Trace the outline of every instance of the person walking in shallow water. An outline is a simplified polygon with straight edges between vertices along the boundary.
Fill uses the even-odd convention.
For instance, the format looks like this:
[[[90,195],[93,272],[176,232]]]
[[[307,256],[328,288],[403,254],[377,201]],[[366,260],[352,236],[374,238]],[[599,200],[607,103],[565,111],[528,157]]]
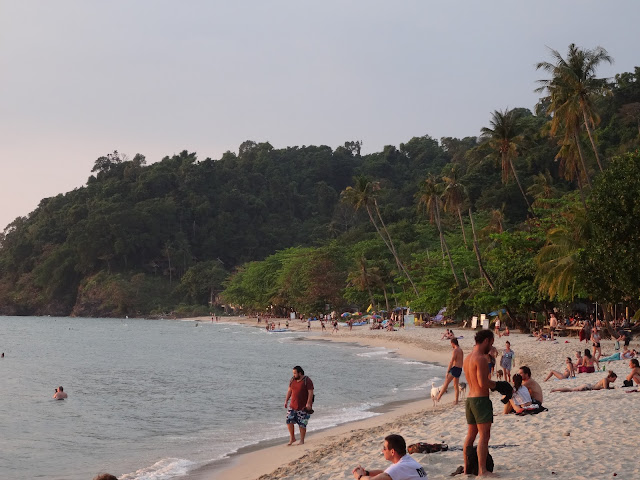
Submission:
[[[293,375],[290,381],[284,405],[288,409],[286,421],[290,437],[289,446],[297,441],[294,430],[295,424],[298,424],[300,432],[300,445],[304,444],[307,426],[311,413],[313,413],[312,405],[313,401],[314,385],[310,378],[304,375],[304,370],[299,366],[293,367]]]

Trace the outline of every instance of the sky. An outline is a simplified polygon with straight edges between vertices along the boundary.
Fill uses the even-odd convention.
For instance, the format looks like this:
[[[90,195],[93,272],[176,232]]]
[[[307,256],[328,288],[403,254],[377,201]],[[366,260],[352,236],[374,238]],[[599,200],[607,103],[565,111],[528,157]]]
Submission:
[[[550,60],[548,47],[565,54],[570,42],[584,48],[605,47],[616,62],[600,69],[599,76],[610,77],[638,66],[640,2],[636,0],[600,1],[585,0],[491,1],[430,1],[326,0],[319,2],[272,0],[219,1],[211,0],[0,0],[0,231],[17,217],[29,215],[41,200],[85,185],[96,158],[116,150],[131,157],[140,152],[151,163],[184,150],[197,153],[199,159],[219,159],[225,151],[236,151],[243,141],[269,142],[276,148],[298,145],[328,145],[333,148],[355,139],[363,141],[363,153],[379,152],[386,145],[398,145],[416,136],[476,136],[496,109],[520,107],[533,109],[540,95],[533,92],[545,72],[535,71],[536,62]]]

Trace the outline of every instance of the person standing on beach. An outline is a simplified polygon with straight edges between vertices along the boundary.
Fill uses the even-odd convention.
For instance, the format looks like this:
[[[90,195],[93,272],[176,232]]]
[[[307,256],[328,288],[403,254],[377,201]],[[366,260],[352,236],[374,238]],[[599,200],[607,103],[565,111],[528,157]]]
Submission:
[[[510,343],[508,340],[505,344],[505,351],[501,358],[500,365],[503,371],[504,380],[510,382],[511,380],[511,371],[513,362],[514,352],[510,348]]]
[[[294,427],[298,423],[300,432],[300,445],[304,444],[306,429],[311,413],[313,413],[312,406],[314,394],[314,385],[310,378],[304,375],[304,370],[299,366],[293,367],[293,375],[290,381],[284,405],[288,409],[286,421],[290,436],[289,446],[296,442]],[[289,406],[289,399],[291,402]]]
[[[360,466],[360,465],[353,469],[352,473],[355,480],[428,480],[427,474],[423,467],[417,462],[407,453],[406,442],[402,436],[394,434],[385,437],[382,450],[385,460],[392,462],[393,465],[389,466],[386,470],[373,470],[369,471]]]
[[[554,340],[554,334],[557,328],[558,324],[557,318],[556,317],[554,313],[551,313],[550,316],[549,326],[550,328],[550,340]]]
[[[465,410],[468,429],[463,448],[464,462],[464,473],[467,473],[468,459],[468,450],[472,448],[478,433],[479,437],[477,450],[478,464],[478,476],[488,476],[493,475],[486,467],[491,426],[493,421],[493,407],[489,395],[489,389],[496,389],[496,382],[489,378],[489,368],[486,356],[489,352],[494,342],[494,334],[489,330],[482,330],[475,334],[475,345],[471,354],[464,359],[463,367],[469,390]]]
[[[452,357],[449,363],[445,383],[441,388],[436,401],[439,402],[442,396],[446,391],[452,379],[454,383],[455,399],[454,404],[457,405],[459,398],[459,380],[462,370],[464,354],[460,347],[457,339],[454,338],[450,340],[453,350]]]

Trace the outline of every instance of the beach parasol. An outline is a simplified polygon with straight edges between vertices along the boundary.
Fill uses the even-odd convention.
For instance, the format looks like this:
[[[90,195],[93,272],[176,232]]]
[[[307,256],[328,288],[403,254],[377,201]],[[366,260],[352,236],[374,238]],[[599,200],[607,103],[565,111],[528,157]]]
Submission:
[[[347,312],[345,312],[341,314],[341,317],[345,318],[351,315],[351,313]]]

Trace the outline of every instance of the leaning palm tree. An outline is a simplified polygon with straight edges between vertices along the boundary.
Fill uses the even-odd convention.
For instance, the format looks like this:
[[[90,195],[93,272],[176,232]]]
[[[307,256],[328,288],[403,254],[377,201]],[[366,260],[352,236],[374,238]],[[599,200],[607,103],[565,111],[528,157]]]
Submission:
[[[434,176],[430,174],[427,178],[421,185],[420,189],[416,196],[418,203],[418,209],[423,209],[428,213],[431,223],[435,223],[438,229],[442,248],[448,259],[452,273],[458,287],[460,287],[460,282],[455,270],[451,255],[449,251],[447,243],[443,233],[440,216],[440,207],[442,194],[444,189],[442,184]]]
[[[536,258],[537,270],[535,279],[540,292],[548,295],[551,300],[555,298],[562,300],[572,300],[575,296],[578,285],[579,254],[585,247],[590,235],[590,223],[584,209],[576,206],[564,215],[565,224],[556,226],[547,232],[547,242],[540,250]]]
[[[399,271],[403,272],[411,285],[415,295],[418,295],[417,289],[410,275],[401,261],[391,237],[381,216],[379,208],[375,194],[380,188],[379,182],[372,181],[365,176],[356,176],[354,179],[354,186],[348,186],[341,194],[341,200],[345,203],[350,205],[356,210],[365,209],[374,228],[393,256],[398,267]]]
[[[443,176],[443,181],[447,184],[442,195],[443,204],[443,208],[445,212],[452,210],[457,212],[465,246],[468,247],[464,224],[461,213],[461,208],[466,198],[466,188],[457,179],[457,170],[455,167],[448,176]]]
[[[533,217],[536,217],[518,177],[513,160],[517,155],[518,144],[522,141],[520,117],[516,111],[512,109],[506,109],[503,111],[497,110],[492,113],[492,117],[490,121],[491,128],[485,127],[481,128],[482,136],[482,140],[488,143],[499,156],[501,162],[503,183],[507,182],[511,175],[514,177],[527,206]]]
[[[382,286],[383,283],[379,268],[374,266],[369,267],[366,259],[363,255],[357,263],[357,268],[349,273],[347,279],[348,283],[352,285],[359,291],[367,291],[371,305],[375,306],[376,303],[373,294],[373,288]]]
[[[542,69],[550,74],[552,78],[539,80],[540,87],[535,92],[548,92],[548,113],[553,114],[554,120],[567,124],[575,123],[576,111],[581,115],[581,122],[585,127],[591,143],[597,163],[601,172],[603,170],[592,131],[599,122],[599,118],[594,107],[594,99],[608,92],[609,88],[606,79],[596,78],[596,70],[599,65],[605,62],[612,64],[613,60],[604,48],[598,47],[592,50],[579,48],[573,43],[569,45],[566,60],[557,50],[551,49],[552,62],[540,62],[536,65],[536,69]],[[573,132],[575,124],[566,129]]]

